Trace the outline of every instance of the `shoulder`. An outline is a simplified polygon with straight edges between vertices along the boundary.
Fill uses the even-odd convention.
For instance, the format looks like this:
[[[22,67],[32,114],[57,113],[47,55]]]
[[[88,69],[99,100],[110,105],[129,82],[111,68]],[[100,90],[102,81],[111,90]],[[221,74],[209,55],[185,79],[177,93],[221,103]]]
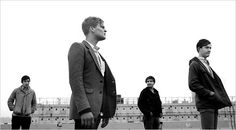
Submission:
[[[78,55],[79,54],[83,54],[85,48],[83,43],[80,43],[76,42],[72,44],[69,50],[69,56],[68,54],[69,58],[71,55],[72,57]]]
[[[147,93],[148,89],[146,88],[144,88],[141,92],[141,94]]]
[[[35,93],[35,91],[31,88],[29,89],[30,93],[36,94]]]
[[[21,90],[21,87],[18,87],[14,89],[13,92],[17,92]]]
[[[73,43],[72,44],[70,48],[71,49],[79,49],[84,48],[84,44],[82,43],[75,42]]]

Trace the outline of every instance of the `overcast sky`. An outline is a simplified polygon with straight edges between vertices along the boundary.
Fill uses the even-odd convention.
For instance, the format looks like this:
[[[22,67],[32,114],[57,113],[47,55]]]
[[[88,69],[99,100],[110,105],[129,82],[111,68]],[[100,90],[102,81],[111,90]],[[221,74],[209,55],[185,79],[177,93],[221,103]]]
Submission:
[[[157,88],[161,97],[187,97],[191,96],[191,92],[188,87],[188,64],[190,59],[198,55],[195,46],[199,39],[206,38],[212,42],[212,52],[209,58],[212,67],[221,78],[227,92],[229,96],[236,96],[235,81],[235,1],[166,1],[131,1],[127,2],[123,1],[68,1],[32,1],[1,1],[1,94],[0,99],[1,111],[0,116],[10,116],[11,114],[7,107],[7,100],[13,90],[21,85],[20,80],[23,75],[29,75],[31,79],[30,87],[34,89],[38,98],[43,97],[70,97],[71,91],[69,84],[68,71],[68,63],[67,56],[69,48],[73,42],[81,42],[85,38],[82,32],[81,24],[86,17],[91,16],[98,16],[104,20],[104,24],[107,30],[107,39],[98,43],[101,49],[99,50],[108,63],[115,77],[117,85],[117,93],[122,95],[122,97],[138,97],[141,91],[146,85],[144,81],[147,76],[152,75],[156,78],[155,88]]]

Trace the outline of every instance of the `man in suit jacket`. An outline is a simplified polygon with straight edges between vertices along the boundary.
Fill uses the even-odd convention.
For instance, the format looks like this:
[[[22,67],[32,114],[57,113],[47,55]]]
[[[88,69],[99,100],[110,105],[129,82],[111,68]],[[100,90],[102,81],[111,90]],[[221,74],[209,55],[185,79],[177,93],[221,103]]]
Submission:
[[[69,80],[72,92],[70,103],[70,113],[69,118],[75,120],[75,129],[83,129],[88,128],[97,129],[101,119],[102,119],[102,123],[101,127],[105,127],[109,122],[109,118],[113,117],[116,109],[116,87],[115,80],[109,67],[105,60],[98,51],[97,43],[102,40],[105,40],[106,31],[103,20],[97,17],[89,17],[84,20],[82,24],[82,28],[86,38],[82,43],[73,43],[70,48],[68,55],[69,69]]]

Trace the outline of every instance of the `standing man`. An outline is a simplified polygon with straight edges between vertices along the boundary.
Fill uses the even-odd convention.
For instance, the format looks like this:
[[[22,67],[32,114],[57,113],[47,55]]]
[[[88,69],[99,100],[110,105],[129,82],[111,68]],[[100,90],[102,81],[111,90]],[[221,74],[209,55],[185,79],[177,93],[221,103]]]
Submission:
[[[220,78],[218,76],[210,66],[208,60],[207,62],[207,57],[209,57],[211,50],[212,45],[211,45],[210,41],[209,41],[205,39],[200,39],[196,46],[199,56],[197,57],[192,58],[189,63],[189,78],[188,76],[189,87],[191,91],[195,92],[195,99],[197,110],[200,112],[202,129],[217,129],[217,125],[218,109],[229,106],[232,106],[231,102],[225,90]]]
[[[69,118],[75,120],[75,129],[84,129],[88,128],[93,129],[97,129],[101,118],[102,122],[101,128],[105,127],[109,123],[109,118],[113,117],[116,109],[116,87],[115,80],[109,67],[105,60],[98,51],[97,43],[100,41],[105,40],[106,36],[106,31],[103,20],[97,17],[88,17],[83,21],[82,25],[82,29],[85,35],[86,39],[80,43],[73,43],[70,48],[68,55],[69,69],[69,80],[72,92],[70,103],[70,113]]]
[[[162,117],[162,103],[160,99],[159,93],[158,92],[154,87],[155,82],[155,78],[152,76],[148,76],[145,81],[147,85],[147,87],[142,90],[139,97],[138,102],[138,106],[140,110],[143,113],[144,117],[143,115],[144,128],[147,129],[159,129],[160,123],[160,122],[159,118]]]
[[[36,95],[33,89],[31,89],[29,85],[30,81],[30,77],[26,75],[22,77],[21,80],[22,85],[14,90],[11,94],[8,100],[8,106],[11,112],[12,111],[13,111],[12,118],[12,129],[20,129],[20,127],[23,129],[28,129],[30,128],[31,120],[31,114],[33,114],[35,112],[36,108]]]

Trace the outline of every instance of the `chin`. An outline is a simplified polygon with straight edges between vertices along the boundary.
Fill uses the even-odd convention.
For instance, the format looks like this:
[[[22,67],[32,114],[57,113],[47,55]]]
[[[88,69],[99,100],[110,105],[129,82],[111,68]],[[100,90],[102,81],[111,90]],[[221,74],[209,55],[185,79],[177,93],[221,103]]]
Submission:
[[[107,38],[103,37],[98,38],[99,41],[105,40]]]

